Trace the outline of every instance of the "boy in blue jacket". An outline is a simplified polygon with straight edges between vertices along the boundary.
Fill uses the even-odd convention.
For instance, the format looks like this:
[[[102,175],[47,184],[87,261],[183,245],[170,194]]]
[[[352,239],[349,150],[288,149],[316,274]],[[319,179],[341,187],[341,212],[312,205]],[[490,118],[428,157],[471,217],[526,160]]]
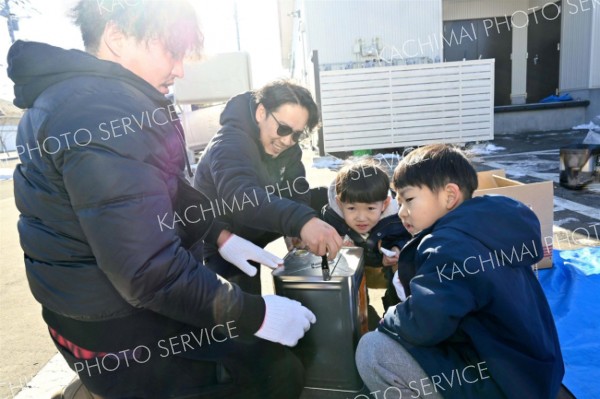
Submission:
[[[392,390],[408,398],[556,398],[564,373],[564,367],[556,329],[548,303],[531,267],[543,257],[539,220],[526,205],[503,196],[470,197],[477,186],[476,171],[459,149],[444,145],[429,145],[411,152],[395,169],[393,181],[401,207],[399,215],[405,227],[414,237],[401,251],[399,261],[400,280],[399,295],[406,294],[406,301],[388,309],[377,330],[363,336],[357,349],[356,358],[358,369],[367,386],[373,391]]]
[[[399,300],[392,284],[392,277],[396,269],[400,250],[411,237],[398,216],[398,202],[390,196],[390,182],[386,172],[371,161],[361,161],[346,166],[340,170],[328,190],[328,204],[323,207],[322,212],[323,220],[332,225],[345,240],[343,245],[360,247],[364,249],[365,271],[368,288],[387,288],[385,295],[382,299],[384,308],[397,304]]]

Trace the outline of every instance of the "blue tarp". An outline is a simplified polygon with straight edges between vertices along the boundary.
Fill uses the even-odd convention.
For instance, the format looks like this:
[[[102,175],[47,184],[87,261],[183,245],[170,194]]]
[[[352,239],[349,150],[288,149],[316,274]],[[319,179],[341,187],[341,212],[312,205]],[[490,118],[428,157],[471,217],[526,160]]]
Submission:
[[[553,268],[539,271],[539,278],[553,313],[559,336],[566,370],[563,384],[579,399],[593,399],[600,397],[600,247],[590,247],[577,250],[553,252]]]

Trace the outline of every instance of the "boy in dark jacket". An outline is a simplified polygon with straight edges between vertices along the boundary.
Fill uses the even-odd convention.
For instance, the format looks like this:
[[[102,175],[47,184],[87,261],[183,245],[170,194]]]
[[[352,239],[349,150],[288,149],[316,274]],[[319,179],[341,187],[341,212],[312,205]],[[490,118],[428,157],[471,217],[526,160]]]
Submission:
[[[323,219],[335,228],[339,234],[345,238],[344,245],[362,247],[364,251],[367,286],[371,288],[387,288],[385,295],[382,299],[384,308],[397,304],[399,300],[392,285],[392,277],[396,269],[400,250],[411,237],[402,224],[398,215],[398,202],[389,195],[390,182],[387,174],[372,162],[361,161],[342,168],[328,189],[328,204],[323,207],[322,212]]]
[[[460,151],[446,145],[431,145],[414,150],[396,168],[393,180],[401,206],[399,215],[404,225],[415,237],[401,250],[399,262],[400,279],[407,297],[404,302],[389,308],[376,331],[363,336],[357,349],[356,360],[362,378],[371,390],[393,390],[402,392],[402,397],[455,398],[555,398],[565,373],[557,333],[548,303],[531,267],[543,257],[539,220],[527,206],[504,196],[470,197],[477,186],[476,171]]]

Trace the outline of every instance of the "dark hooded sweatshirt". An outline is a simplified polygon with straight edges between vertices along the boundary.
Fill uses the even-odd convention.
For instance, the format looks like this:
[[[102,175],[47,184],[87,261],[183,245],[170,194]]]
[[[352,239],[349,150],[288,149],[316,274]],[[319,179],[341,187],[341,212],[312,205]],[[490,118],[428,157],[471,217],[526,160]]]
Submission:
[[[543,258],[543,252],[539,221],[531,210],[523,204],[503,196],[485,196],[468,200],[441,218],[431,227],[420,233],[404,247],[400,255],[399,268],[413,267],[413,276],[409,281],[410,295],[406,301],[388,310],[378,329],[399,341],[420,364],[435,385],[423,386],[419,380],[409,386],[423,395],[436,389],[445,398],[518,398],[555,399],[565,372],[556,329],[548,303],[531,266]]]
[[[176,114],[163,95],[145,81],[119,65],[76,50],[66,50],[40,43],[17,41],[8,53],[8,75],[15,83],[15,105],[27,109],[18,127],[17,144],[21,162],[14,174],[15,201],[20,213],[18,228],[31,292],[42,305],[45,321],[69,341],[93,351],[114,351],[156,341],[187,326],[208,327],[234,320],[239,332],[255,333],[264,318],[264,301],[259,297],[246,294],[205,268],[183,247],[179,232],[186,221],[174,213],[180,206],[182,192],[192,190],[182,180],[185,156],[182,131]],[[194,225],[204,236],[213,220],[207,218]],[[206,199],[198,194],[200,204]]]
[[[302,151],[297,143],[274,158],[265,152],[260,140],[260,133],[255,118],[257,104],[252,92],[246,92],[230,99],[220,117],[221,129],[210,141],[199,161],[194,180],[194,187],[203,193],[210,199],[213,206],[209,211],[219,219],[231,226],[232,232],[263,247],[281,235],[299,238],[302,227],[312,218],[318,216],[310,206],[310,194],[304,167],[301,161]],[[203,255],[207,257],[215,253],[215,246],[208,244]]]

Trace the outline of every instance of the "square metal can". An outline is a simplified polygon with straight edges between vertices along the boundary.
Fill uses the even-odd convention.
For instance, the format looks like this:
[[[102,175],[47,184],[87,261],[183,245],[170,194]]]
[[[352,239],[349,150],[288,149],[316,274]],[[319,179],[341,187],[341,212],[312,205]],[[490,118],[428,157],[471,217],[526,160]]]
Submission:
[[[305,391],[333,391],[349,394],[358,391],[364,386],[355,365],[355,352],[359,339],[368,330],[367,311],[367,291],[364,271],[363,248],[341,248],[336,258],[329,262],[329,279],[324,278],[321,263],[321,257],[304,250],[293,250],[284,257],[284,267],[273,270],[275,293],[298,301],[308,308],[315,314],[317,321],[292,350],[301,360],[305,368]],[[324,392],[317,397],[333,397]]]

